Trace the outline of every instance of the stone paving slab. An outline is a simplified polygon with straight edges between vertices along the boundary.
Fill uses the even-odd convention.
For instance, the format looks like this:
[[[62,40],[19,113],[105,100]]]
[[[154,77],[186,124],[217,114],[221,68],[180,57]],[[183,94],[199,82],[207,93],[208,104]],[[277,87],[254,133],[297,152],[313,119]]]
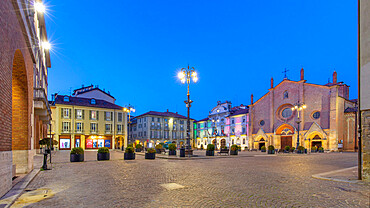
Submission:
[[[369,207],[369,194],[370,186],[366,184],[344,183],[314,179],[311,175],[352,167],[356,164],[357,160],[356,154],[345,154],[329,153],[318,155],[305,155],[290,157],[266,157],[262,156],[250,157],[222,158],[211,160],[145,160],[143,156],[139,156],[135,161],[125,161],[121,159],[101,162],[94,161],[79,163],[56,163],[52,171],[43,171],[29,184],[28,189],[47,189],[53,192],[54,196],[36,203],[30,204],[26,207],[167,207]],[[62,153],[55,157],[64,157]],[[166,187],[161,184],[173,184]]]

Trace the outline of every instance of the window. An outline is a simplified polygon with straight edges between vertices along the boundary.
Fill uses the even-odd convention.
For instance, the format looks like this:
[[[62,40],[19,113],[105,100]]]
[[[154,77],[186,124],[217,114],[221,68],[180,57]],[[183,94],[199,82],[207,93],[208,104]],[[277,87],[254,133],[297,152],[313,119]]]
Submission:
[[[93,120],[98,120],[98,111],[92,110],[90,112],[90,119]]]
[[[146,117],[143,118],[144,122],[146,122]]]
[[[118,122],[122,122],[122,113],[120,112],[118,112],[117,117]]]
[[[65,118],[70,118],[70,110],[72,109],[68,109],[64,108],[62,110],[62,117]]]
[[[79,109],[76,109],[75,114],[75,118],[78,119],[83,119],[83,110]]]
[[[198,128],[197,126],[198,130],[200,128],[200,124],[198,122]]]
[[[112,112],[105,112],[105,120],[107,121],[111,121],[112,119]]]
[[[246,128],[244,126],[242,129],[242,134],[245,134],[246,132]]]
[[[245,123],[246,119],[244,117],[242,122]]]
[[[121,124],[117,124],[117,132],[121,133],[122,131],[122,125]]]
[[[292,111],[291,108],[285,108],[282,112],[282,117],[284,118],[288,118],[292,115]]]
[[[141,123],[141,118],[139,118],[139,123]]]
[[[157,121],[160,122],[160,118],[158,118]]]
[[[243,143],[244,145],[246,141],[244,140],[246,139],[243,139]]]
[[[173,125],[173,130],[176,130],[176,125]]]
[[[144,123],[144,128],[146,128],[146,123]]]
[[[144,131],[144,137],[146,137],[146,131]]]
[[[312,116],[314,119],[319,119],[320,117],[320,113],[321,112],[317,111],[313,113]]]
[[[76,125],[76,131],[78,132],[82,132],[82,123],[81,122],[77,122]]]
[[[69,97],[68,96],[64,96],[64,102],[69,102]]]
[[[91,99],[90,102],[90,103],[95,105],[96,104],[96,100],[95,99]]]
[[[62,122],[62,128],[63,132],[69,132],[70,130],[70,122]]]
[[[111,132],[111,124],[105,124],[105,131],[107,132]]]
[[[96,123],[91,123],[90,126],[90,131],[93,132],[97,132],[98,126],[98,124]]]
[[[180,120],[180,124],[184,124],[184,120]]]
[[[235,122],[233,118],[232,120],[232,124],[236,123]]]
[[[260,126],[264,126],[265,125],[265,121],[263,120],[262,120],[259,122]]]
[[[150,131],[150,138],[153,138],[153,131]]]
[[[285,99],[289,98],[288,92],[286,90],[283,95],[283,99]]]
[[[173,132],[173,139],[176,139],[176,132]]]
[[[152,122],[154,122],[154,117],[152,117]]]

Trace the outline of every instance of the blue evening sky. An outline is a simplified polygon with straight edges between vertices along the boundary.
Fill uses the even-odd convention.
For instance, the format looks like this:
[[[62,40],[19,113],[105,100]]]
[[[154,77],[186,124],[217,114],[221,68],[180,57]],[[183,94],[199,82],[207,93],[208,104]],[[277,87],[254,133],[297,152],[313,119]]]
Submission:
[[[235,105],[250,104],[250,96],[253,92],[255,101],[269,91],[271,76],[275,81],[275,85],[282,81],[284,67],[288,70],[288,79],[299,80],[299,72],[302,66],[305,70],[305,78],[309,83],[326,84],[334,71],[338,72],[338,81],[343,81],[350,85],[350,98],[357,98],[357,1],[339,0],[252,0],[230,1],[175,0],[171,1],[115,0],[102,1],[80,0],[44,0],[49,9],[46,19],[49,39],[54,45],[53,52],[51,57],[52,67],[49,71],[49,93],[69,94],[71,89],[93,84],[109,92],[117,99],[116,104],[124,106],[130,103],[136,107],[136,115],[152,110],[157,111],[169,110],[185,115],[186,86],[181,84],[177,77],[179,69],[188,65],[195,67],[199,75],[199,82],[190,86],[191,98],[194,102],[191,111],[191,117],[201,119],[207,116],[209,111],[216,105],[218,100],[229,100]]]

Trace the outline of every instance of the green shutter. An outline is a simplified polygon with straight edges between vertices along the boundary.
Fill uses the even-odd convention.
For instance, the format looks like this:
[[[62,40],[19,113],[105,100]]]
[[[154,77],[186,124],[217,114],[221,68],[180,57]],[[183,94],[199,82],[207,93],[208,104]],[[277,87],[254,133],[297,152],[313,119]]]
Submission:
[[[99,133],[98,123],[96,123],[96,132]]]
[[[91,121],[92,118],[92,114],[90,109],[89,111],[89,118]]]
[[[71,109],[67,109],[69,110],[69,118],[71,118]]]
[[[61,108],[61,118],[63,118],[63,108]]]
[[[81,123],[81,130],[83,134],[84,132],[84,123]]]
[[[97,116],[97,120],[99,120],[99,111],[96,111]]]
[[[103,114],[104,112],[104,120],[106,121],[107,120],[106,117],[106,112],[104,110]]]
[[[75,109],[75,119],[77,119],[77,109]]]
[[[109,113],[111,114],[111,120],[113,121],[114,120],[113,117],[113,112]]]
[[[85,115],[85,113],[83,109],[82,111],[82,119],[84,119]]]

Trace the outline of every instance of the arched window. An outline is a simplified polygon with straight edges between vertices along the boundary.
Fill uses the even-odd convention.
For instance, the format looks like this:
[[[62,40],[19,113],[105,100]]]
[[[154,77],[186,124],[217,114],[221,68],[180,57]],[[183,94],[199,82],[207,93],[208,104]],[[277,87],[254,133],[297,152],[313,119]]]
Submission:
[[[96,104],[96,100],[95,99],[91,99],[91,104]]]
[[[64,97],[64,102],[69,102],[69,97],[67,96]]]
[[[287,91],[285,91],[283,95],[283,99],[287,99],[289,96]]]

